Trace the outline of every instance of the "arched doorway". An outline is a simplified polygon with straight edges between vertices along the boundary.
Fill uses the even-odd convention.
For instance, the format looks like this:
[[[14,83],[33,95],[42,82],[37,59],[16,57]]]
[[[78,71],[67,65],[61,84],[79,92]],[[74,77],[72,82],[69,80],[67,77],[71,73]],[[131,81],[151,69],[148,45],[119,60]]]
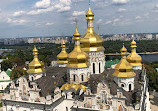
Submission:
[[[73,75],[73,80],[75,83],[76,79],[76,75]]]
[[[99,62],[99,74],[101,71],[101,64]]]
[[[81,80],[84,81],[84,75],[81,75]]]
[[[68,107],[66,107],[66,111],[68,111]]]
[[[132,85],[130,83],[129,85],[129,91],[133,90],[132,89]]]
[[[93,63],[93,74],[95,74],[95,63]]]

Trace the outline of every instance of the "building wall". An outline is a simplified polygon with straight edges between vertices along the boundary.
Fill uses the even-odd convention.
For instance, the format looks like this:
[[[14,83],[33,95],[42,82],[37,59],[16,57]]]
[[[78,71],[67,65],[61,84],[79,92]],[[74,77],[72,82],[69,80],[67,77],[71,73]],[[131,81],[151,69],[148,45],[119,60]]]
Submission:
[[[7,72],[2,71],[0,74],[0,90],[4,90],[10,82],[10,77],[5,73]]]
[[[99,74],[103,72],[105,67],[105,58],[104,51],[101,51],[97,52],[88,52],[89,56],[89,61],[90,65],[89,69],[90,67],[90,73],[93,74]],[[99,65],[100,63],[100,67],[99,69]],[[95,70],[94,68],[95,66]]]
[[[90,75],[89,68],[70,68],[72,69],[68,69],[68,70],[70,77],[70,82],[73,83],[78,84],[84,82],[87,82],[89,77],[90,77]],[[83,82],[82,80],[82,75],[83,77]],[[75,77],[75,82],[74,79],[74,75]]]
[[[126,78],[116,77],[115,79],[114,77],[114,81],[119,85],[117,86],[121,87],[126,91],[134,90],[134,77],[130,77]],[[131,84],[131,88],[129,88],[130,86]]]

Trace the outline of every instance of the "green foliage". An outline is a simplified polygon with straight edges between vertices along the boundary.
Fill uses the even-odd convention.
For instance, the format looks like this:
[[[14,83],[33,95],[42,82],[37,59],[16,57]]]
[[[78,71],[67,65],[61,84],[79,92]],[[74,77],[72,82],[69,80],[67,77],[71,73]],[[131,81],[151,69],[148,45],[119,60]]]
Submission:
[[[158,64],[158,62],[154,62],[147,65],[146,63],[145,66],[147,70],[147,76],[149,80],[149,90],[151,91],[156,90],[158,93],[158,83],[157,85],[158,81],[158,72],[156,72],[155,68],[157,68]]]
[[[14,69],[13,69],[11,73],[11,79],[13,80],[20,77],[24,75],[28,75],[28,73],[24,70],[22,69],[24,68],[18,67]]]
[[[6,71],[9,67],[11,70],[12,66],[12,62],[9,60],[3,60],[5,61],[1,62],[1,70]]]
[[[154,88],[158,93],[158,84],[157,86],[158,80],[158,72],[153,71],[149,71],[147,72],[147,76],[149,79],[149,90],[152,91],[153,91]]]
[[[154,40],[143,40],[139,41],[135,41],[137,42],[137,51],[138,53],[143,52],[158,52],[158,48],[155,46],[158,46],[158,42]],[[103,44],[103,45],[105,48],[105,53],[120,53],[120,49],[122,48],[123,42],[124,41],[105,41]],[[126,49],[127,47],[128,52],[132,51],[131,50],[130,45],[131,41],[126,41],[124,42],[125,44]]]
[[[1,101],[0,106],[1,108],[3,106]]]

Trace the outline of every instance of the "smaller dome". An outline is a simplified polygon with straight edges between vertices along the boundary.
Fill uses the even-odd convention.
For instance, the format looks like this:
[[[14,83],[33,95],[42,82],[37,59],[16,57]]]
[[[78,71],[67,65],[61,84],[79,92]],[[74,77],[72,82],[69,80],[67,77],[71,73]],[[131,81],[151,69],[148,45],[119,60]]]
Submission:
[[[136,53],[136,46],[137,48],[136,43],[134,40],[134,38],[132,42],[131,41],[131,45],[132,51],[131,52],[127,57],[127,61],[133,66],[142,66],[142,62],[141,64],[142,59],[141,56]]]
[[[124,44],[123,42],[123,46],[120,51],[121,51],[121,56],[125,56],[127,54],[127,50],[124,45]]]
[[[65,44],[64,39],[61,43],[62,50],[57,56],[57,63],[62,63],[60,64],[64,63],[62,64],[68,63],[68,59],[67,61],[68,57],[68,54],[65,49]]]
[[[136,51],[132,51],[127,57],[127,61],[133,66],[142,66],[142,62],[141,64],[142,59],[141,56],[136,53]]]
[[[94,14],[91,9],[89,5],[89,10],[87,11],[86,16],[94,16]]]
[[[126,60],[126,56],[127,50],[124,46],[124,43],[123,46],[121,50],[121,55],[122,57],[120,63],[118,63],[115,67],[115,72],[113,74],[114,76],[119,77],[134,77],[136,75],[133,71],[133,68],[131,64]]]
[[[80,35],[76,27],[76,32],[72,35],[74,35],[75,42],[76,42],[73,50],[70,54],[69,52],[68,58],[68,62],[67,67],[70,68],[81,68],[88,67],[89,66],[88,57],[89,57],[88,54],[81,50],[80,45],[80,41],[79,43],[80,37]]]
[[[29,73],[41,73],[45,71],[44,67],[44,63],[38,59],[38,51],[35,45],[33,51],[34,59],[30,62],[29,67],[30,68],[26,71]]]
[[[136,48],[137,46],[136,47],[136,43],[133,38],[133,41],[131,43],[131,48]]]

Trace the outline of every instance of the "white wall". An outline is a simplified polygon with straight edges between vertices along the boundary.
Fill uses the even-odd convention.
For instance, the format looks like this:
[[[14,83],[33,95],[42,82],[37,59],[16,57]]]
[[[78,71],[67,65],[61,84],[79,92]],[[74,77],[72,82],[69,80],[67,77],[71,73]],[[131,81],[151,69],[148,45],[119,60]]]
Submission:
[[[72,69],[68,69],[68,71],[70,75],[70,82],[73,83],[78,84],[83,82],[87,82],[90,75],[89,68],[70,68]],[[75,74],[76,81],[74,81],[74,76]],[[84,79],[82,82],[82,74]]]
[[[129,91],[129,86],[131,83],[131,90],[134,90],[134,77],[130,77],[126,78],[116,77],[115,79],[114,77],[114,81],[118,84],[118,86],[123,88],[125,91]],[[124,86],[125,87],[122,87],[122,83]]]
[[[10,82],[10,77],[5,73],[7,72],[2,71],[0,74],[0,90],[4,90]]]
[[[87,53],[89,54],[89,58],[90,68],[89,66],[90,70],[90,73],[93,74],[99,74],[102,73],[104,71],[105,65],[105,58],[104,51],[99,51],[101,52],[91,52]],[[95,65],[95,73],[93,73],[93,62]],[[100,64],[100,73],[99,72],[99,62]]]

